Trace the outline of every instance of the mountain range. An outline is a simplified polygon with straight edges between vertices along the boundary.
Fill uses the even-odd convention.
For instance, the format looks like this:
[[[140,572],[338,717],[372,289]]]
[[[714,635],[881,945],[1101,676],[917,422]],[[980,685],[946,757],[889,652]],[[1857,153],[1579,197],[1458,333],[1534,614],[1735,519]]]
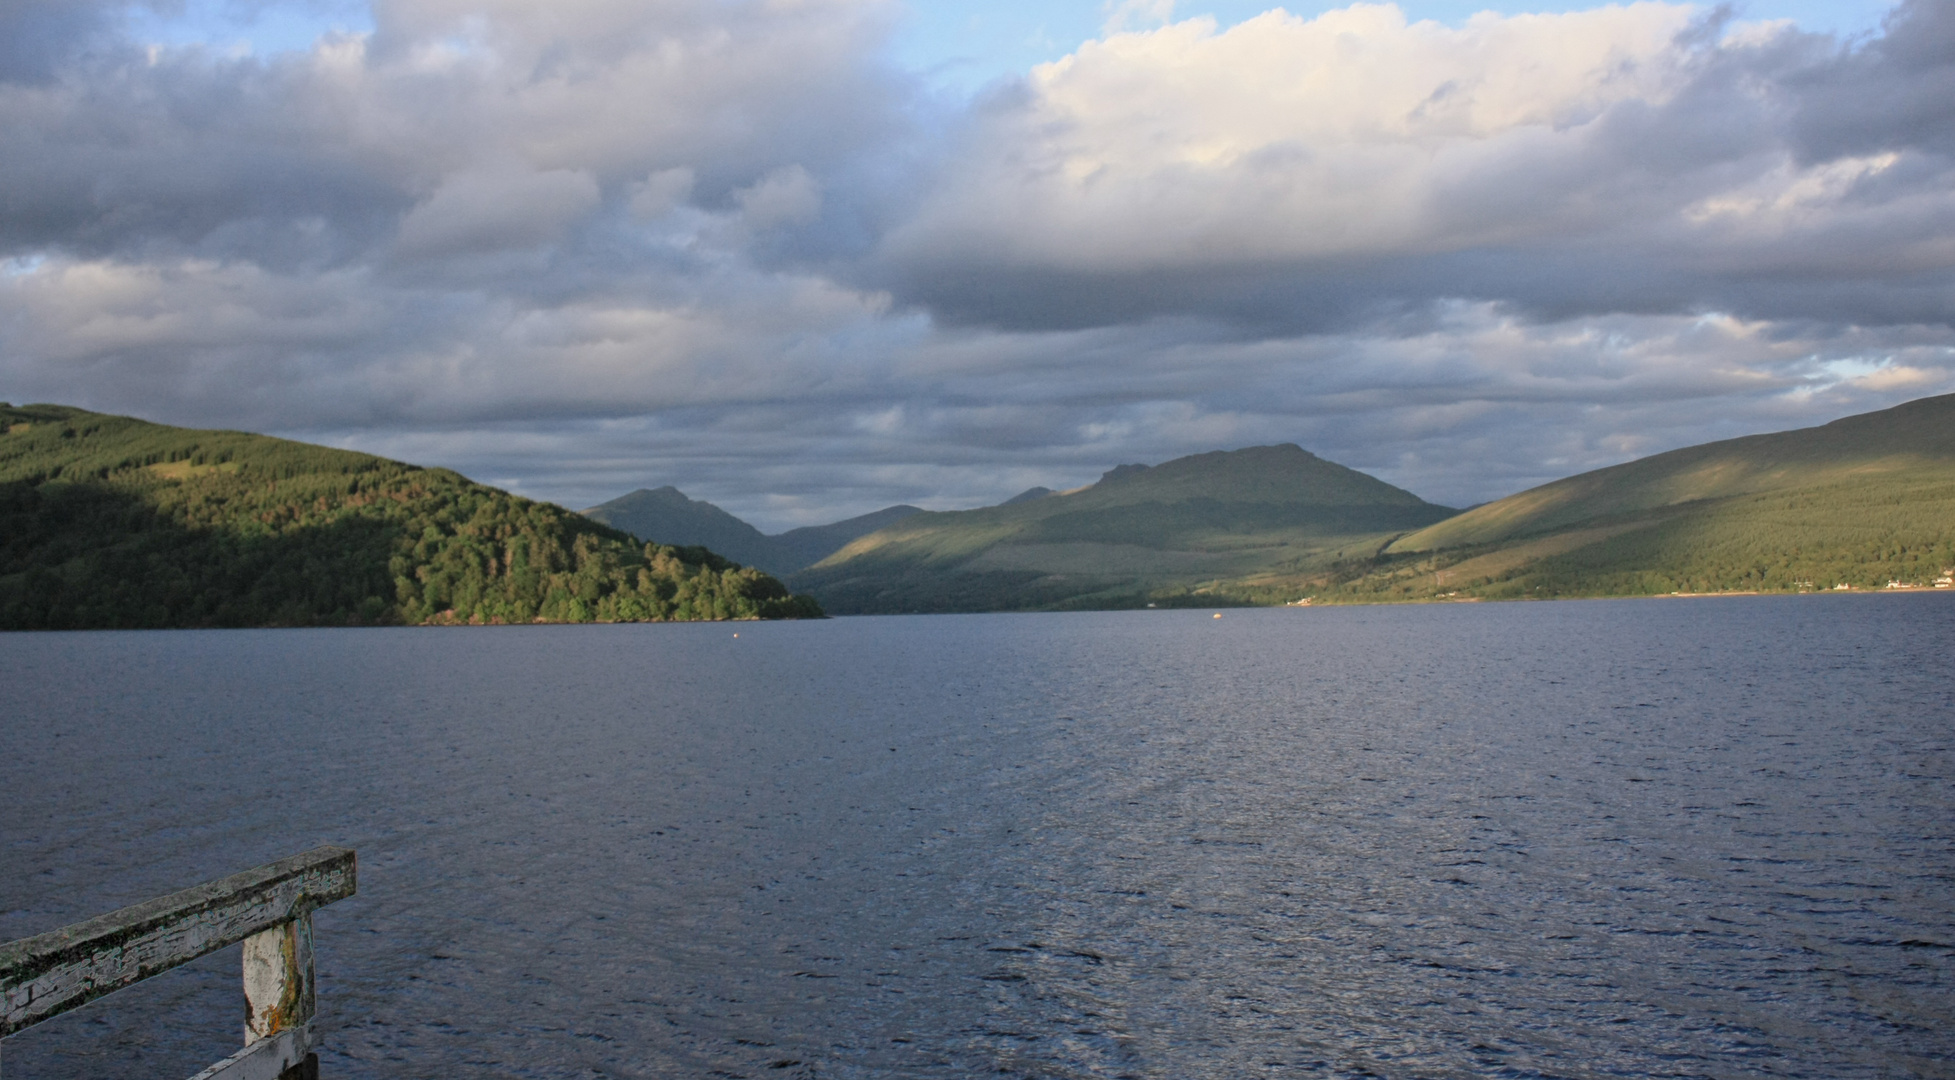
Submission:
[[[1854,589],[1933,585],[1955,566],[1955,395],[1946,394],[1812,428],[1707,443],[1573,476],[1458,513],[1287,444],[1194,455],[1155,466],[1119,465],[1093,485],[1060,494],[1038,487],[995,507],[933,513],[903,506],[824,527],[769,538],[710,504],[692,502],[670,488],[625,497],[659,504],[676,527],[682,508],[702,522],[738,526],[736,541],[772,543],[800,533],[811,541],[783,557],[763,547],[741,548],[837,613],[1058,609],[1231,604],[1334,603]],[[711,544],[708,533],[677,528],[670,535]],[[604,520],[638,532],[627,517],[611,513]]]
[[[56,405],[0,406],[0,628],[336,625],[793,617],[835,612],[971,611],[1490,599],[1955,587],[1955,394],[1807,428],[1708,443],[1566,478],[1459,513],[1288,444],[1197,454],[1153,466],[1119,465],[1093,484],[1060,493],[1037,487],[994,507],[936,512],[905,506],[773,536],[670,487],[637,491],[578,515],[434,469],[244,432],[182,429]]]

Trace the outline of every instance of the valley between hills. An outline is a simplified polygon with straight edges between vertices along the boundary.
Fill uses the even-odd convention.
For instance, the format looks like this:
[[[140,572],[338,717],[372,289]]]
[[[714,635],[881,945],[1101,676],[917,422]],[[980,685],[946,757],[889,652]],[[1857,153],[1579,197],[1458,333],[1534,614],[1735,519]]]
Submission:
[[[1062,494],[1035,489],[997,506],[937,513],[902,505],[829,526],[768,537],[709,503],[690,500],[673,488],[637,492],[585,512],[640,536],[668,536],[737,551],[839,614],[1390,602],[1947,588],[1955,559],[1955,395],[1948,394],[1811,428],[1705,443],[1570,477],[1459,513],[1288,444],[1194,455],[1155,466],[1120,465],[1092,485]]]
[[[249,433],[184,429],[54,405],[0,406],[0,629],[589,622],[812,617],[828,614],[1069,610],[1874,590],[1955,587],[1955,394],[1807,428],[1702,444],[1555,481],[1460,513],[1289,444],[1196,454],[1153,466],[1119,465],[1093,484],[1063,493],[1036,488],[997,506],[942,512],[904,506],[772,536],[672,487],[636,491],[578,514],[472,482],[456,473]]]

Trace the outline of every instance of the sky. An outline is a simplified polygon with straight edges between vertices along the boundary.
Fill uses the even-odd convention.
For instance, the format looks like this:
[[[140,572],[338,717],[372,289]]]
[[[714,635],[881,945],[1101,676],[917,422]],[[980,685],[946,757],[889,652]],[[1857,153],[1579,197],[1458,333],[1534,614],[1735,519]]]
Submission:
[[[669,483],[775,532],[907,502],[940,510],[993,503],[1034,485],[1072,488],[1121,463],[1288,441],[1451,506],[1471,505],[1569,474],[1716,438],[1799,427],[1955,389],[1955,5],[1919,0],[1761,0],[1724,6],[1419,3],[901,3],[894,0],[157,0],[0,0],[0,400],[58,402],[178,424],[265,431],[437,466],[574,508]]]

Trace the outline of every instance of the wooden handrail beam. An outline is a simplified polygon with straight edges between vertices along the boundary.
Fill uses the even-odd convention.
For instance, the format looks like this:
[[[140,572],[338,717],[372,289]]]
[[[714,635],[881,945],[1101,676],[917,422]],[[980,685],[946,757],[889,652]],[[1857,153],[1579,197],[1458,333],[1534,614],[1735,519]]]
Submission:
[[[42,934],[0,945],[0,1038],[121,988],[252,936],[296,924],[276,937],[292,939],[289,945],[264,938],[263,952],[281,953],[304,949],[289,962],[304,966],[304,1016],[289,1017],[300,1025],[310,1020],[310,912],[356,892],[355,852],[335,846],[324,847]],[[267,1018],[255,1019],[260,1037],[284,1025],[282,987],[266,1005]],[[247,994],[253,991],[247,956]]]

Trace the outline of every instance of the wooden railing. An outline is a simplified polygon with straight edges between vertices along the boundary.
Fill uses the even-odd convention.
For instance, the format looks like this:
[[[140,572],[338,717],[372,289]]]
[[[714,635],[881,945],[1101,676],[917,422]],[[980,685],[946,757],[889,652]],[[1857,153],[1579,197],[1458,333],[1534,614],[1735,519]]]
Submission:
[[[311,1035],[315,1006],[311,911],[356,892],[356,862],[353,850],[328,846],[36,936],[0,945],[0,1038],[236,942],[243,941],[243,986],[246,1000],[245,1049],[197,1074],[195,1080],[309,1080],[318,1074]]]

